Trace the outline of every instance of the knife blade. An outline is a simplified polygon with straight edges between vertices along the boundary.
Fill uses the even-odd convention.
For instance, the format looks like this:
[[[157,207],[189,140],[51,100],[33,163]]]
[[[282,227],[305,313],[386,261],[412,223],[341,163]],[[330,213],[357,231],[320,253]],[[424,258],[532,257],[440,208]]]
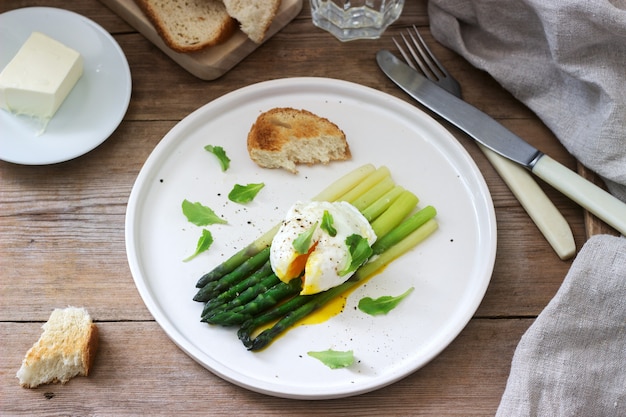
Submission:
[[[626,235],[626,204],[601,188],[569,169],[520,138],[483,112],[439,87],[397,58],[388,50],[380,50],[376,57],[378,65],[389,78],[407,93],[421,104],[446,120],[486,147],[528,169],[534,174],[617,230],[623,235]]]

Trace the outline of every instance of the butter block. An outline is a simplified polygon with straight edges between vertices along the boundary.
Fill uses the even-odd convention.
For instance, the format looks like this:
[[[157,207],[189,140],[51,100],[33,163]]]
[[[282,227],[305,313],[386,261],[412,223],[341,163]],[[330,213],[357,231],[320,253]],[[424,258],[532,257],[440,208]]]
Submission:
[[[82,75],[83,71],[83,60],[80,53],[49,37],[39,32],[33,32],[15,56],[3,70],[0,74],[0,107],[12,113],[31,116],[44,120],[48,120],[52,118]]]

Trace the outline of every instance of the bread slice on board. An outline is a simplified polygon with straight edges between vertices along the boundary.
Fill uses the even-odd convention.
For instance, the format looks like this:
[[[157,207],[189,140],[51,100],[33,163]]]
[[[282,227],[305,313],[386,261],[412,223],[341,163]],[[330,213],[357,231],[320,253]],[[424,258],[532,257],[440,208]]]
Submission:
[[[209,46],[216,45],[228,40],[237,28],[237,22],[228,14],[222,1],[218,0],[134,0],[150,21],[166,44],[175,51],[183,53],[197,51]]]
[[[240,29],[254,42],[258,44],[262,42],[281,4],[281,0],[223,0],[226,8],[229,15],[237,20],[240,24]]]
[[[270,168],[283,168],[293,173],[297,173],[296,164],[313,164],[320,163],[325,164],[337,160],[346,160],[351,158],[350,149],[344,133],[338,126],[327,119],[305,110],[300,110],[292,108],[274,108],[258,116],[247,137],[247,147],[251,159],[261,167]]]
[[[28,351],[17,374],[21,386],[28,388],[34,388],[42,384],[61,382],[65,383],[74,377],[80,375],[87,376],[93,363],[98,342],[98,329],[87,312],[84,308],[68,307],[64,309],[55,309],[48,320],[43,326],[43,332],[39,339]]]

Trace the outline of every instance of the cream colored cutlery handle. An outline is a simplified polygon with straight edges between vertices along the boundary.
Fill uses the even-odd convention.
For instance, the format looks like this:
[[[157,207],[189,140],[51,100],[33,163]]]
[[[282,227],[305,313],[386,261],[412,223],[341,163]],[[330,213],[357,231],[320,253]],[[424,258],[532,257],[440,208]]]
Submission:
[[[626,235],[626,204],[601,188],[592,183],[548,156],[543,154],[537,161],[532,169],[533,173],[554,187],[621,233],[622,235]]]
[[[479,144],[484,153],[539,229],[560,258],[564,260],[571,258],[576,253],[576,246],[570,226],[565,219],[532,176],[530,172],[521,166]]]

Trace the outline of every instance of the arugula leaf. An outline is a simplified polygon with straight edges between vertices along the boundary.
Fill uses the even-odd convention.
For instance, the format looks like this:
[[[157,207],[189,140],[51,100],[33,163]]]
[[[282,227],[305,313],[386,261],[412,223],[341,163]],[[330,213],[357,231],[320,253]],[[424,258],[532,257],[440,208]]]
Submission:
[[[356,270],[371,256],[373,252],[367,239],[357,234],[353,234],[346,238],[346,244],[349,250],[350,257],[351,257],[349,265],[343,270],[339,272],[339,276],[344,276]]]
[[[214,154],[218,159],[221,166],[222,171],[226,171],[229,168],[230,160],[226,154],[225,150],[220,146],[206,145],[204,149]]]
[[[334,220],[331,214],[326,210],[324,210],[323,216],[322,218],[321,229],[325,231],[332,237],[336,236],[337,232],[333,225],[334,221]]]
[[[325,351],[311,351],[307,352],[308,355],[321,361],[325,365],[332,369],[336,369],[343,368],[351,366],[354,362],[354,355],[352,350],[346,351],[337,351],[330,349]]]
[[[214,211],[198,202],[193,203],[185,199],[182,204],[182,208],[183,214],[187,217],[188,221],[198,226],[204,226],[212,224],[227,224],[227,221],[217,216]]]
[[[265,185],[264,183],[258,183],[256,184],[252,183],[244,186],[239,184],[235,184],[228,196],[229,200],[238,203],[242,204],[247,203],[251,201],[255,198],[258,193]]]
[[[383,296],[373,300],[371,297],[366,297],[361,299],[358,304],[359,309],[367,314],[374,315],[381,315],[386,314],[393,309],[415,289],[411,287],[404,293],[398,296]]]
[[[314,233],[317,227],[319,222],[316,222],[310,229],[306,231],[299,234],[297,238],[293,241],[292,245],[298,254],[306,254],[311,246],[311,240]]]
[[[207,251],[213,242],[213,238],[209,230],[203,228],[202,234],[197,243],[196,251],[190,256],[184,259],[183,262],[187,262],[191,260],[201,253]]]

